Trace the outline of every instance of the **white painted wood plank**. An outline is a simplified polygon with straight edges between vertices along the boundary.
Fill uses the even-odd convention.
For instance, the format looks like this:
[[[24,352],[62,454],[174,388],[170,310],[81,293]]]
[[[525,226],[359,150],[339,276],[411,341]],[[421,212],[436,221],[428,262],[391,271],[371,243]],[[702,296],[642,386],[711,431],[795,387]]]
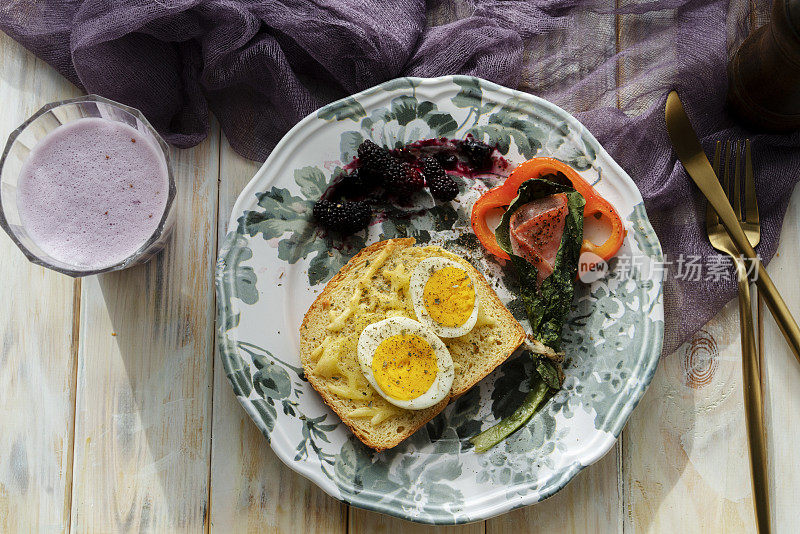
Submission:
[[[146,265],[85,279],[82,287],[72,520],[73,532],[151,531],[155,532],[198,531],[206,527],[210,452],[214,302],[213,278],[216,244],[216,213],[219,146],[218,127],[213,122],[209,139],[193,149],[170,151],[178,190],[175,205],[177,220],[172,240],[165,251]]]
[[[73,358],[74,348],[73,321],[77,319],[74,299],[76,284],[71,278],[30,264],[4,232],[0,232],[0,349],[0,532],[64,531],[69,523],[72,428],[72,405],[74,381]],[[43,105],[51,101],[79,95],[78,90],[54,71],[4,34],[0,32],[0,140],[4,146],[9,133]]]
[[[800,366],[785,341],[769,311],[762,303],[760,310],[763,326],[763,352],[765,383],[767,438],[773,532],[797,532],[800,528],[800,515],[797,510],[797,504],[800,499],[800,471],[796,468],[800,463],[800,449],[797,444],[800,437]],[[800,287],[797,267],[800,263],[800,190],[794,190],[784,222],[777,256],[770,263],[768,271],[796,319],[800,319]]]
[[[211,525],[217,532],[263,532],[344,533],[347,526],[347,507],[330,497],[315,485],[283,464],[272,451],[266,440],[237,401],[217,354],[214,371],[214,412],[211,466]],[[220,243],[224,237],[231,209],[240,192],[261,165],[238,156],[223,139],[220,175],[220,192],[218,226]]]
[[[625,499],[625,532],[753,532],[755,528],[743,405],[741,354],[737,303],[733,300],[689,342],[661,361],[652,384],[627,425],[624,436],[623,466]]]

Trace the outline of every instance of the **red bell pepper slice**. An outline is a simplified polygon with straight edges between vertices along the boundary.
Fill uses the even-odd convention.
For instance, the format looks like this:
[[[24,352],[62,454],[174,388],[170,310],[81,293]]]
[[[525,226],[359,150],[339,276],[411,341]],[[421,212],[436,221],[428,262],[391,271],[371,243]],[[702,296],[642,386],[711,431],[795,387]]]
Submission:
[[[572,185],[585,199],[584,218],[592,217],[606,220],[611,230],[610,235],[604,243],[596,244],[584,238],[580,252],[591,252],[607,261],[615,255],[623,244],[626,233],[623,223],[613,206],[596,192],[592,186],[587,182],[570,166],[556,159],[547,157],[536,157],[517,166],[504,183],[484,193],[474,204],[471,215],[471,222],[474,232],[488,252],[502,259],[510,259],[508,255],[497,243],[493,229],[489,228],[486,217],[491,210],[499,208],[505,209],[514,199],[521,184],[529,179],[542,177],[547,175],[561,173],[565,175]]]

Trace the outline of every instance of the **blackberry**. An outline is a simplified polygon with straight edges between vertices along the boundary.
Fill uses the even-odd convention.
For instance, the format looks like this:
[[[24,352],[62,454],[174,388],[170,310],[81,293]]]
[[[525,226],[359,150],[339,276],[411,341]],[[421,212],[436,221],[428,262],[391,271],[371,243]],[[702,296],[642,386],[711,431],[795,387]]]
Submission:
[[[349,173],[343,174],[335,187],[335,196],[354,197],[361,197],[369,193],[376,184],[375,175],[363,169],[356,168]]]
[[[340,183],[348,187],[358,188],[363,187],[367,187],[371,181],[372,176],[368,173],[356,168],[349,173],[343,175]]]
[[[448,202],[454,200],[458,194],[459,190],[456,181],[451,177],[446,174],[443,178],[439,178],[429,182],[428,186],[434,198],[442,202]]]
[[[387,166],[392,159],[388,151],[382,147],[369,140],[364,140],[359,146],[357,150],[358,157],[363,168],[372,173],[380,173],[385,172]]]
[[[435,159],[431,158],[426,158],[423,162],[423,171],[428,186],[434,198],[442,202],[449,202],[456,198],[459,191],[458,186],[454,179],[446,174],[439,162]]]
[[[402,163],[390,157],[383,175],[383,182],[384,186],[388,192],[399,196],[408,195],[423,188],[425,183],[420,173],[408,163]]]
[[[440,179],[446,175],[442,165],[438,160],[430,157],[428,157],[422,160],[422,171],[425,178],[428,183],[433,180]]]
[[[315,203],[313,210],[313,216],[322,226],[330,230],[338,232],[344,235],[349,235],[365,228],[369,225],[372,215],[371,210],[367,203],[358,201],[340,201],[320,200]]]
[[[440,152],[435,155],[436,160],[438,161],[442,168],[450,170],[454,169],[458,163],[458,159],[456,155],[451,153],[445,152]]]
[[[472,166],[479,171],[488,169],[492,164],[491,154],[493,149],[487,144],[470,137],[460,142],[459,147],[462,152]]]

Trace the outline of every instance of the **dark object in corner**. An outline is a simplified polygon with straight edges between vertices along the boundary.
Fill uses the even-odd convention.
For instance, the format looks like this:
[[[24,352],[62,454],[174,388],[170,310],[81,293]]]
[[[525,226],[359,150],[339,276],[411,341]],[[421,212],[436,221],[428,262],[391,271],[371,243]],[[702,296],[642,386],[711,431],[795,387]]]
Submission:
[[[728,66],[729,87],[728,101],[735,114],[749,126],[764,131],[788,131],[800,128],[800,0],[774,0],[770,22],[752,33],[741,45]]]

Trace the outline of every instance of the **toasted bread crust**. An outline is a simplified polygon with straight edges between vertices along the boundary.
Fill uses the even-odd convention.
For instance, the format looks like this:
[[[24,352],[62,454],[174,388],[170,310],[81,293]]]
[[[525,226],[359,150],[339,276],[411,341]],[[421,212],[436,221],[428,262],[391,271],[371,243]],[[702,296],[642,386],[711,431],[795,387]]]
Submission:
[[[414,424],[410,425],[402,438],[395,443],[385,443],[375,442],[371,436],[365,432],[363,426],[355,424],[355,420],[347,416],[342,406],[338,406],[333,400],[333,396],[325,389],[323,383],[316,378],[312,378],[308,375],[309,382],[320,395],[327,406],[338,415],[342,421],[353,433],[364,444],[378,452],[392,448],[409,437],[442,411],[449,403],[452,397],[448,396],[436,405],[425,410],[418,411],[418,413],[426,412],[425,417],[419,417],[414,420]]]

